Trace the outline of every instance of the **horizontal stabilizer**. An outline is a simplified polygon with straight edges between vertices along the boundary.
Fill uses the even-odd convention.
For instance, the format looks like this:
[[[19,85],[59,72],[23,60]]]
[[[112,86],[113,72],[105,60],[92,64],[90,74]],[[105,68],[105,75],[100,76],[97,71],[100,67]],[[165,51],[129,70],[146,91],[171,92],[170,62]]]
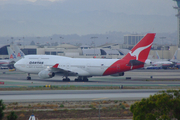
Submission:
[[[128,64],[128,66],[135,66],[144,65],[146,63],[136,60],[130,60]]]

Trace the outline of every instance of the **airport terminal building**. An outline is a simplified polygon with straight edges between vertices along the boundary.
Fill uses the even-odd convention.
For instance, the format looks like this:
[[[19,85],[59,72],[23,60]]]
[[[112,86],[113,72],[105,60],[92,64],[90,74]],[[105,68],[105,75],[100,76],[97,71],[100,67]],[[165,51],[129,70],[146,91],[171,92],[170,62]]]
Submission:
[[[124,44],[111,43],[107,43],[103,45],[95,47],[90,46],[86,45],[77,46],[65,43],[54,46],[52,45],[41,45],[37,44],[25,46],[26,45],[19,45],[18,47],[23,51],[25,55],[54,55],[65,56],[75,58],[95,58],[114,59],[120,59],[130,51],[132,47],[140,41],[144,36],[142,35],[132,34],[134,35],[125,35],[124,38]],[[161,59],[162,58],[167,59],[171,59],[178,48],[178,46],[162,46],[154,44],[153,45],[151,49],[149,57],[151,58],[155,58],[156,52],[157,51]],[[7,46],[8,48],[10,46],[13,50],[13,46],[12,44],[10,45],[5,45],[0,47],[0,59],[7,59],[9,58],[7,50]],[[178,52],[177,58],[180,59],[180,52]]]

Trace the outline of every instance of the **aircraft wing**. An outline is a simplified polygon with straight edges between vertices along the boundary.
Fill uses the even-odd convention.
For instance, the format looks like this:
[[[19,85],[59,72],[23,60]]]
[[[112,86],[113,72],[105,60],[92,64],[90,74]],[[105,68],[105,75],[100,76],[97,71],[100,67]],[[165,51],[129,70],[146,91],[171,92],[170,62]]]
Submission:
[[[73,68],[69,69],[64,68],[66,69],[64,69],[59,67],[59,64],[55,64],[51,69],[51,72],[55,72],[57,74],[62,74],[66,76],[91,76],[90,73],[85,70],[84,70],[80,68],[76,68],[72,69]]]
[[[59,64],[55,64],[51,69],[51,72],[55,72],[57,74],[61,74],[68,75],[68,76],[70,75],[75,76],[79,74],[76,72],[65,69],[63,69],[59,67],[58,68]]]

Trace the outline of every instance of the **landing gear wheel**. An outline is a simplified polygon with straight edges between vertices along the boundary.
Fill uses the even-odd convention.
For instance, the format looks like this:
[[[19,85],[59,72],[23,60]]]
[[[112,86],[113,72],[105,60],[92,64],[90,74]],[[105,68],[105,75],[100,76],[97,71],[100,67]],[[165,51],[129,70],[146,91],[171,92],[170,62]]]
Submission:
[[[79,77],[75,79],[75,82],[88,82],[88,78],[87,77],[83,77],[79,76]]]
[[[88,82],[88,78],[87,77],[83,77],[83,81],[86,82]]]
[[[81,82],[82,81],[82,77],[80,76],[74,80],[77,82]]]
[[[70,82],[70,79],[66,77],[66,78],[62,80],[65,82]]]
[[[27,79],[27,80],[31,80],[30,72],[29,74],[28,72]]]
[[[79,78],[78,80],[76,77],[75,82],[79,82]]]
[[[31,77],[27,77],[27,80],[31,80]]]

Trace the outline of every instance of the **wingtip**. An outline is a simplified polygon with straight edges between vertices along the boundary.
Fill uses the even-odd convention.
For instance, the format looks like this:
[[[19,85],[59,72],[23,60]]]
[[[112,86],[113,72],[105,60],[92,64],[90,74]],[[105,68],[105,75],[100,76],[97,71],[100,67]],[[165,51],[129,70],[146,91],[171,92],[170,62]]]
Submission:
[[[55,64],[53,67],[53,68],[57,68],[59,64]]]

